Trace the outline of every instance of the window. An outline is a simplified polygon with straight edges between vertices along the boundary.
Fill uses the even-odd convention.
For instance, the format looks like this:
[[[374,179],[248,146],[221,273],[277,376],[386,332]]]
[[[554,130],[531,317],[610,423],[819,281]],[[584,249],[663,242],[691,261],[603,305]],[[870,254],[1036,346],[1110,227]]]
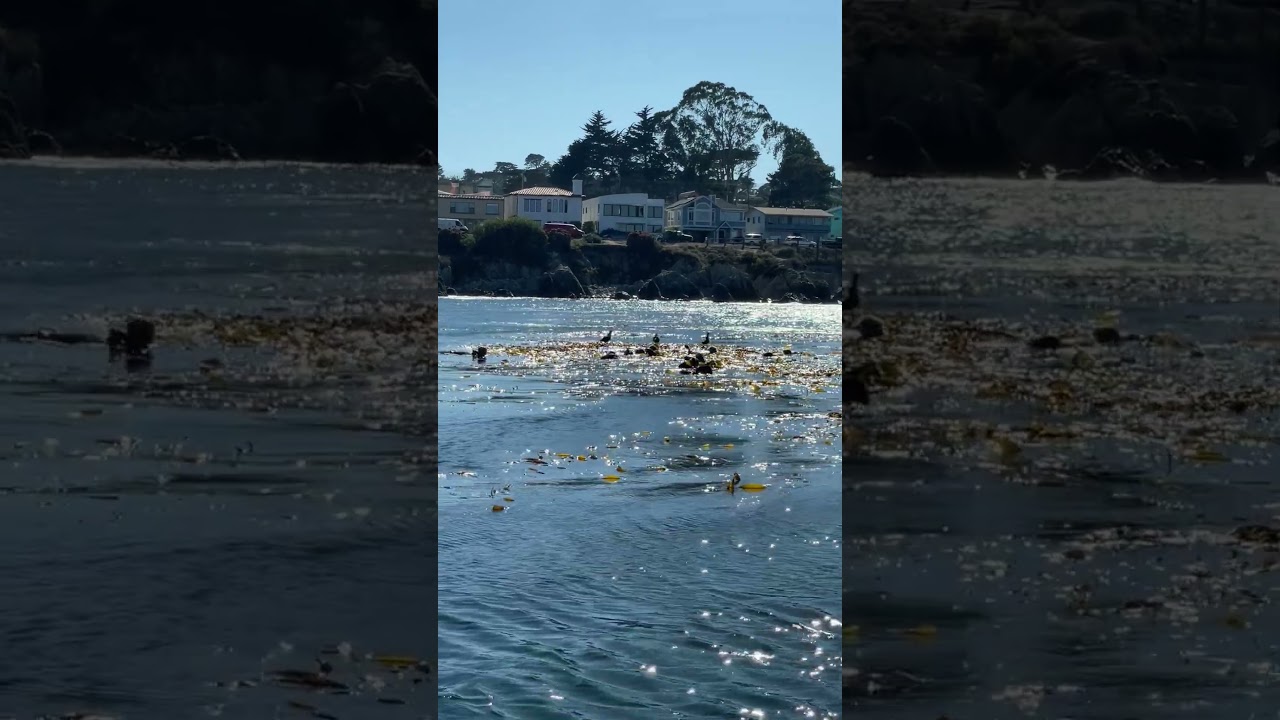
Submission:
[[[542,200],[537,198],[525,198],[523,201],[523,212],[542,212]]]
[[[547,212],[552,213],[568,213],[568,199],[556,198],[547,200]]]
[[[642,223],[624,223],[620,225],[622,230],[629,232],[644,232],[646,226]]]
[[[649,229],[651,233],[659,233],[662,229],[662,225],[649,225]]]
[[[475,214],[475,204],[473,203],[453,202],[455,203],[450,203],[450,208],[449,210],[451,214]]]
[[[485,210],[485,215],[495,216],[500,214],[499,203],[486,203]]]
[[[663,208],[659,206],[649,206],[648,211],[648,218],[653,219],[662,217]]]

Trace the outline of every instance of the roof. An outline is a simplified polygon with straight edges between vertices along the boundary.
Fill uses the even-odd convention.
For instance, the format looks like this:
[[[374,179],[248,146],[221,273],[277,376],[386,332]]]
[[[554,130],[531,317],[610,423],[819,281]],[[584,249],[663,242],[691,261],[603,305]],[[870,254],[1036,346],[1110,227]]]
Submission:
[[[440,191],[438,194],[438,199],[454,199],[477,200],[501,200],[504,196],[489,194],[456,194]]]
[[[666,205],[667,209],[673,209],[685,206],[707,196],[696,196],[677,201],[670,205]],[[734,205],[720,198],[715,198],[715,203],[717,207],[721,209],[742,210],[747,209],[746,206]]]
[[[785,208],[763,207],[753,207],[753,209],[765,215],[782,215],[802,217],[817,217],[830,218],[831,215],[828,211],[817,209]]]
[[[530,187],[508,193],[508,195],[536,195],[566,197],[573,197],[574,195],[571,191],[552,187]]]

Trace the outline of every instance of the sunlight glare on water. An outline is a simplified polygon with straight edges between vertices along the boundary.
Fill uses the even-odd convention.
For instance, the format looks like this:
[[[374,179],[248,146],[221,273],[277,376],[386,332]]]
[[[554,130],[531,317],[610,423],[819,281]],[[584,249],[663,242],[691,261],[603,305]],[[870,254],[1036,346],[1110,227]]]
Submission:
[[[839,306],[443,298],[441,304],[441,350],[463,352],[483,344],[490,352],[483,365],[464,355],[442,355],[440,371],[440,633],[442,717],[547,716],[620,718],[684,717],[839,718],[839,434]],[[711,375],[680,375],[677,368],[686,342],[697,349],[706,331],[726,366]],[[667,352],[662,358],[624,354],[648,345],[656,332]],[[756,490],[723,491],[734,471]],[[608,347],[596,342],[613,329]],[[617,360],[599,359],[612,349]]]

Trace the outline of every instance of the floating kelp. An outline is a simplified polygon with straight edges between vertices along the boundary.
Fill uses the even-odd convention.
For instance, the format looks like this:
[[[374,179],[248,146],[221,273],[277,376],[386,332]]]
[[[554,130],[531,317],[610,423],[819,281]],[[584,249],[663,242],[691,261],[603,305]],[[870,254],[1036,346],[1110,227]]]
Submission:
[[[866,387],[865,401],[880,406],[912,402],[923,393],[944,392],[951,398],[1010,405],[1020,414],[1038,414],[1038,425],[1022,428],[1021,433],[1036,440],[1115,436],[1163,441],[1178,437],[1179,455],[1199,462],[1222,462],[1228,459],[1213,443],[1234,443],[1243,437],[1275,443],[1277,438],[1261,434],[1251,420],[1280,406],[1280,387],[1258,372],[1268,359],[1232,346],[1197,347],[1189,341],[1164,333],[1117,343],[1096,341],[1088,328],[1066,328],[1053,335],[1037,334],[1017,323],[996,320],[962,321],[939,316],[900,314],[886,317],[887,335],[874,341],[854,340],[845,347],[846,381]],[[969,421],[955,420],[950,434],[964,433]],[[1043,341],[1052,336],[1056,345]]]
[[[561,381],[584,378],[638,391],[685,389],[726,392],[748,391],[754,395],[774,395],[824,393],[840,376],[833,356],[821,356],[784,350],[744,346],[718,346],[709,348],[671,344],[665,345],[610,350],[611,357],[604,359],[600,343],[562,342],[521,345],[488,346],[488,357],[499,362],[487,364],[486,371],[516,375],[532,372]],[[576,391],[592,392],[589,385]]]

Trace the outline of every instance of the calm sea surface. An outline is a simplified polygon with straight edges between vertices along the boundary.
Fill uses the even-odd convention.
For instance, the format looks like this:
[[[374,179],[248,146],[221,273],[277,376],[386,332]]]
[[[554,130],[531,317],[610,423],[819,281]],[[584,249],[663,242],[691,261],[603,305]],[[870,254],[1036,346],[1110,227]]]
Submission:
[[[834,718],[840,716],[840,409],[838,306],[443,298],[440,306],[441,350],[491,349],[483,366],[464,355],[440,356],[439,579],[440,715],[445,718],[582,718],[619,720],[665,718]],[[683,343],[697,344],[706,330],[728,364],[712,376],[679,375]],[[645,345],[658,333],[668,354],[663,357],[626,356],[625,349]],[[734,471],[765,490],[728,493],[719,488]],[[614,337],[607,349],[594,344],[610,328]],[[617,360],[598,359],[609,348],[620,354]]]
[[[69,161],[0,165],[0,333],[31,333],[43,328],[102,335],[134,312],[157,319],[158,341],[151,370],[128,374],[101,346],[0,341],[0,667],[0,717],[28,718],[76,713],[129,720],[221,717],[423,718],[434,703],[434,677],[416,667],[416,659],[431,660],[435,639],[418,620],[433,596],[435,516],[430,483],[433,464],[433,358],[419,357],[421,370],[403,356],[365,351],[386,316],[421,313],[435,267],[421,233],[423,176],[408,171],[304,166],[192,167]],[[367,320],[366,336],[355,337],[357,321],[334,327],[300,318],[339,315]],[[323,679],[316,656],[333,668]]]
[[[854,342],[852,361],[879,364],[871,405],[852,408],[844,467],[844,704],[847,712],[866,718],[1280,718],[1280,533],[1280,478],[1276,470],[1280,391],[1280,193],[1269,187],[1157,186],[1136,182],[1081,184],[982,181],[878,182],[853,177],[846,182],[846,215],[854,242],[845,261],[861,268],[866,310],[886,319],[887,337]],[[1026,341],[1047,334],[1061,339],[1061,349],[1033,350]],[[1107,327],[1138,339],[1099,343],[1093,331]]]

